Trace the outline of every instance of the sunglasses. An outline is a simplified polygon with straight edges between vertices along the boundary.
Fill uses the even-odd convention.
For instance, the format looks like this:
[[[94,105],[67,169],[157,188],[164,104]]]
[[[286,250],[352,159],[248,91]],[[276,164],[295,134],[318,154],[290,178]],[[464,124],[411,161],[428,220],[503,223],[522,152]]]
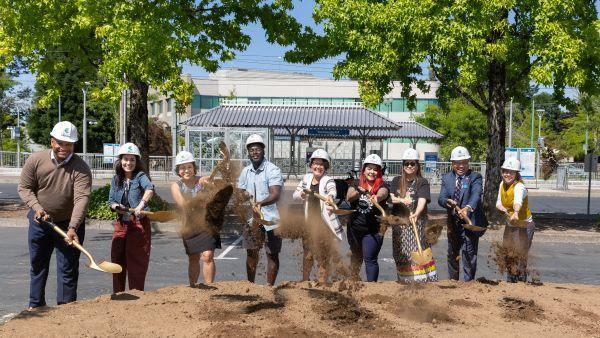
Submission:
[[[415,167],[417,166],[417,163],[415,162],[403,162],[403,166],[408,167],[410,166]]]

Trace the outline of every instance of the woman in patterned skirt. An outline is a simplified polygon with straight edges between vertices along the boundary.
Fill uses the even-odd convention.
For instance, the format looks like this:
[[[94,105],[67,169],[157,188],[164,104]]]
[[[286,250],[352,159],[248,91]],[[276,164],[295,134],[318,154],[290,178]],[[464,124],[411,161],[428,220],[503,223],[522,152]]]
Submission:
[[[400,224],[392,226],[393,234],[393,255],[397,267],[398,281],[402,283],[427,282],[438,280],[435,262],[433,258],[428,262],[422,265],[416,263],[411,260],[411,252],[418,252],[418,246],[413,229],[408,220],[415,221],[423,251],[429,248],[425,235],[425,226],[427,222],[427,205],[430,201],[430,187],[428,181],[422,177],[419,162],[419,153],[414,149],[409,148],[403,154],[403,171],[402,175],[394,178],[390,186],[392,207],[392,214],[406,220],[408,224]]]

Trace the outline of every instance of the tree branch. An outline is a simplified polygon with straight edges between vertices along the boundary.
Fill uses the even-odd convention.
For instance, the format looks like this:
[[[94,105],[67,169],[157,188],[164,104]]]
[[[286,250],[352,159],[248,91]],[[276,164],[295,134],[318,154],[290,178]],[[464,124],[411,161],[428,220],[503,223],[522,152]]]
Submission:
[[[430,59],[430,65],[433,71],[436,78],[444,85],[450,88],[458,93],[477,109],[487,115],[488,109],[477,101],[472,95],[465,91],[460,88],[460,87],[444,77],[438,70],[434,63],[433,56]]]

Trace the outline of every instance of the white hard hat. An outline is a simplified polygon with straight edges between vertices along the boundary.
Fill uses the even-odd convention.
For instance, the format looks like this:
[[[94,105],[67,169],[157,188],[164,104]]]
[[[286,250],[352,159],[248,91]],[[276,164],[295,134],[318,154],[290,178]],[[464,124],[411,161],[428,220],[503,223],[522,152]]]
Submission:
[[[176,165],[180,165],[186,163],[190,163],[195,162],[195,160],[192,153],[191,153],[187,151],[182,151],[177,154],[175,163]]]
[[[76,127],[71,122],[67,121],[59,122],[54,126],[50,135],[56,139],[62,141],[74,143],[78,141],[78,135]]]
[[[263,147],[265,147],[265,144],[262,137],[260,135],[256,134],[253,134],[249,136],[246,141],[246,147],[247,147],[251,144],[257,143],[262,144]]]
[[[417,150],[412,148],[409,148],[405,150],[402,156],[402,160],[414,160],[418,161],[419,159],[419,154]]]
[[[312,154],[310,158],[310,162],[311,161],[314,159],[322,159],[328,161],[326,162],[330,162],[330,158],[327,152],[323,149],[316,149]]]
[[[468,150],[465,147],[461,146],[456,146],[452,151],[450,160],[453,161],[457,161],[470,159],[471,157]]]
[[[518,159],[514,158],[511,157],[506,159],[501,167],[503,169],[516,171],[520,171],[520,162]]]
[[[367,164],[375,164],[381,167],[382,167],[382,159],[376,154],[369,154],[365,159],[363,163],[363,166]]]
[[[123,155],[128,154],[140,156],[140,152],[138,147],[133,143],[129,142],[124,144],[119,148],[118,155]]]

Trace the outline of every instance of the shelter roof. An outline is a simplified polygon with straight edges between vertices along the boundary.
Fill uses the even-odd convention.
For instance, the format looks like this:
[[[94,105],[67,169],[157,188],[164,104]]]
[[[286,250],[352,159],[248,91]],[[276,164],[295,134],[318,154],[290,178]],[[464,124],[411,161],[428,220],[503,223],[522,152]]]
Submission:
[[[253,104],[224,104],[192,117],[181,123],[187,126],[218,127],[257,127],[291,129],[308,128],[332,128],[356,130],[400,130],[401,125],[373,111],[358,105],[317,105],[313,106],[299,105],[275,105]]]

